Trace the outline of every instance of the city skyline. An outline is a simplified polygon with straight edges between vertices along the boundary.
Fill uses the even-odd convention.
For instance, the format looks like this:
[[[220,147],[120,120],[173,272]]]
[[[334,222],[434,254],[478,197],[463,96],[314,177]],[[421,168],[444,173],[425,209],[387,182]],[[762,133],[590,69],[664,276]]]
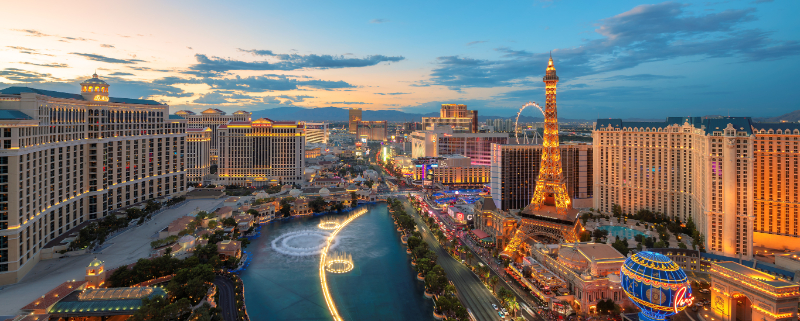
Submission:
[[[65,3],[47,3],[48,11],[26,14],[22,3],[8,4],[9,11],[21,12],[0,22],[2,40],[0,86],[21,86],[69,92],[95,71],[111,85],[111,96],[154,99],[171,105],[170,112],[185,109],[197,112],[210,108],[255,111],[277,107],[358,107],[368,110],[399,110],[416,113],[434,112],[443,103],[463,103],[485,115],[512,115],[520,105],[530,100],[544,102],[541,65],[545,64],[550,50],[565,80],[560,92],[563,118],[662,118],[675,115],[695,116],[716,115],[775,117],[795,110],[798,96],[789,77],[799,71],[797,24],[791,15],[799,4],[787,1],[745,1],[724,3],[622,2],[593,4],[542,1],[504,4],[452,3],[427,4],[422,13],[413,5],[377,5],[365,3],[304,5],[277,3],[185,6],[179,3],[133,6],[108,4],[97,14],[85,19],[73,19],[87,9]]]

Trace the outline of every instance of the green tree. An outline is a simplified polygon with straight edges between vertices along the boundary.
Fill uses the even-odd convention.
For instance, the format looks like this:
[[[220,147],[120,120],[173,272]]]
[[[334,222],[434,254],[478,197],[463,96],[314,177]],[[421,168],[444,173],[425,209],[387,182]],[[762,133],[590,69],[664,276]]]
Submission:
[[[236,220],[231,217],[223,219],[221,223],[225,226],[231,227],[237,225]]]
[[[320,213],[324,211],[327,206],[327,202],[321,197],[316,197],[316,198],[309,202],[309,206],[314,213]]]
[[[591,240],[592,234],[591,232],[587,231],[583,231],[579,234],[580,240],[579,238],[580,242],[587,242]]]
[[[142,299],[142,307],[128,320],[135,321],[158,320],[183,320],[191,311],[191,302],[186,298],[182,298],[173,303],[172,303],[166,298],[159,296],[151,299],[146,298]]]
[[[358,197],[356,193],[354,192],[352,192],[350,193],[351,197],[351,207],[355,208],[357,206],[358,202]]]
[[[283,216],[284,217],[289,217],[291,214],[291,205],[287,203],[286,204],[282,204],[279,210],[279,211]]]

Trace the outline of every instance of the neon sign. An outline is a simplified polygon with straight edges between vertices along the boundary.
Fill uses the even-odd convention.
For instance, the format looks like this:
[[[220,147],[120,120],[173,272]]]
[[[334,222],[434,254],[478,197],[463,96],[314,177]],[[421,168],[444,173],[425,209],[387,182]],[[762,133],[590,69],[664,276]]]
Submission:
[[[689,306],[694,302],[694,298],[691,294],[687,294],[687,287],[683,285],[676,293],[674,297],[673,305],[674,311],[677,314],[679,311],[679,307],[684,308]]]
[[[108,101],[109,99],[108,97],[100,95],[95,95],[93,99],[95,101]]]

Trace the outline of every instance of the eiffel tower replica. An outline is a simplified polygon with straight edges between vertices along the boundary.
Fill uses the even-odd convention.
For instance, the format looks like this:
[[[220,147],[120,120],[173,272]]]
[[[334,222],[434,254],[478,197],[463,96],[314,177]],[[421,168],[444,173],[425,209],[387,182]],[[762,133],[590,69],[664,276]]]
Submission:
[[[557,115],[556,96],[556,85],[559,80],[551,55],[543,80],[546,85],[546,98],[543,145],[539,175],[537,181],[533,197],[530,204],[519,213],[522,219],[508,244],[500,255],[511,258],[523,251],[525,245],[525,239],[532,238],[543,240],[549,243],[578,242],[578,234],[581,228],[577,215],[579,211],[572,208],[572,199],[568,193],[562,172],[561,153],[558,134],[559,130]]]

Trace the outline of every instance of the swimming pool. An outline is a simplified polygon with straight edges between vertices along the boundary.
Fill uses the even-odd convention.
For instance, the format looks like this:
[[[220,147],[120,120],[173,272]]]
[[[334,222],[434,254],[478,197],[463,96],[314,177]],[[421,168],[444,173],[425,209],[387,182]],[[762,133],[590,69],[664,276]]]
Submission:
[[[632,239],[637,235],[645,235],[644,233],[627,227],[621,226],[611,226],[605,225],[607,226],[599,226],[598,229],[605,230],[609,231],[609,236],[614,236],[619,238],[623,238]]]

